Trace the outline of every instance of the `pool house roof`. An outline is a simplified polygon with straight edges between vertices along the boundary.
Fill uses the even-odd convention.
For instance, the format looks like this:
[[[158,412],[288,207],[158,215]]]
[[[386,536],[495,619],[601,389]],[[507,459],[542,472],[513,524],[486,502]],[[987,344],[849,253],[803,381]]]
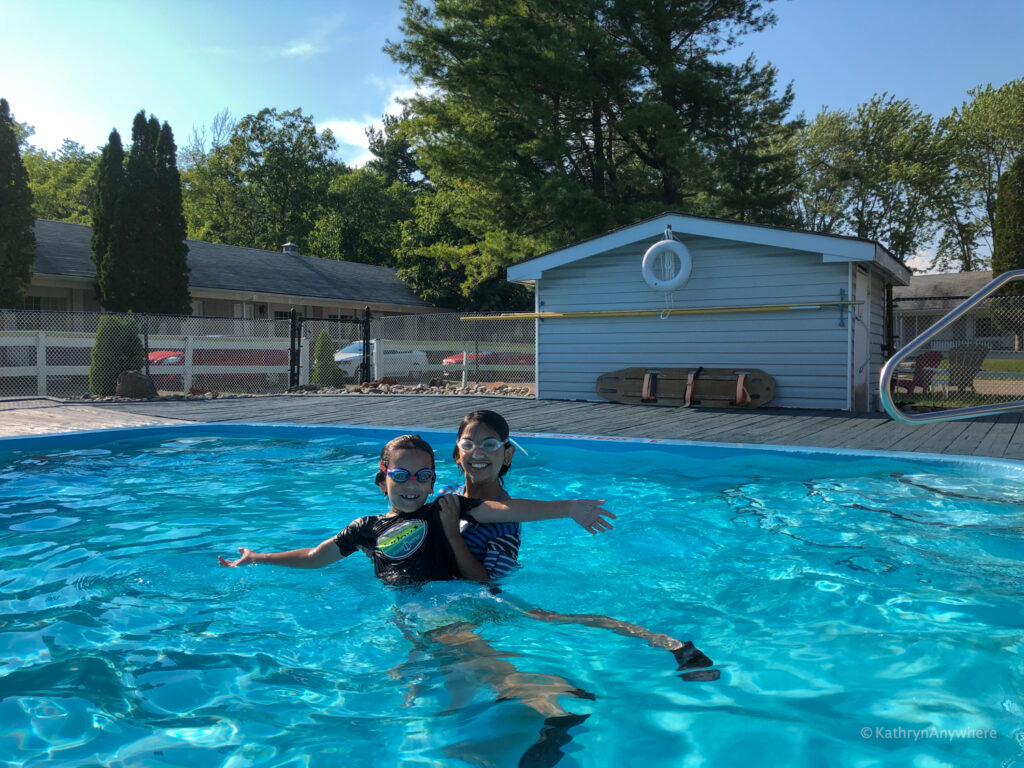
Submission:
[[[675,213],[666,213],[566,246],[518,263],[508,268],[508,280],[515,282],[531,283],[541,278],[544,272],[610,250],[627,246],[646,244],[663,233],[667,226],[688,242],[713,239],[734,241],[738,243],[761,245],[787,250],[820,254],[823,263],[836,262],[861,262],[874,265],[886,274],[896,285],[907,285],[912,272],[879,243],[847,236],[822,234],[773,226]]]

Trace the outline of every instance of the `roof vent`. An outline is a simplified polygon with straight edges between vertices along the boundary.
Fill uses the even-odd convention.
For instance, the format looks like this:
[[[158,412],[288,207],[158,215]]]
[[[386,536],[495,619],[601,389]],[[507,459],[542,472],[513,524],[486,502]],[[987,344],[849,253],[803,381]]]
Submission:
[[[295,255],[299,253],[297,244],[290,242],[288,242],[282,245],[282,252],[286,254]]]

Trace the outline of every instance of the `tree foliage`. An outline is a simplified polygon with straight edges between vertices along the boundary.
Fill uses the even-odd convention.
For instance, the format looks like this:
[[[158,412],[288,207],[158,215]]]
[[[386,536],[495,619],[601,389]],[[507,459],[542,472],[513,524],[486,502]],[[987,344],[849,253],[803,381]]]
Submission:
[[[344,385],[344,375],[334,358],[336,348],[333,340],[327,330],[321,330],[315,340],[313,356],[314,364],[311,376],[311,383],[323,387],[332,387],[339,388]]]
[[[1010,270],[1024,269],[1024,155],[1018,155],[1011,167],[1002,174],[999,182],[994,213],[994,244],[992,260],[993,275],[997,275]],[[1018,288],[1017,293],[1024,293],[1021,283],[1009,286]]]
[[[130,316],[106,315],[100,317],[95,340],[90,356],[89,389],[92,394],[103,396],[115,395],[118,377],[121,372],[127,370],[140,370],[145,363],[144,347],[140,335],[141,330],[136,320]]]
[[[386,48],[424,90],[409,102],[410,118],[404,131],[429,182],[440,190],[434,200],[468,237],[466,242],[407,243],[401,257],[408,271],[410,258],[433,253],[448,266],[466,273],[460,292],[463,302],[512,262],[665,210],[691,211],[773,222],[791,195],[793,163],[784,156],[785,141],[794,128],[784,122],[793,94],[774,95],[775,70],[749,61],[737,66],[719,58],[743,34],[761,29],[775,20],[759,1],[727,0],[715,4],[679,1],[653,4],[636,0],[582,0],[523,4],[513,1],[441,0],[430,5],[404,0],[403,39]]]
[[[394,266],[394,252],[400,244],[402,222],[410,218],[412,213],[414,192],[408,186],[397,180],[389,184],[384,176],[366,167],[337,175],[331,183],[323,206],[309,238],[309,253],[320,257],[385,266]]]
[[[20,149],[21,139],[7,101],[0,97],[0,307],[20,307],[31,280],[36,243],[34,231],[34,221],[32,195],[28,182],[28,174],[22,161]]]
[[[883,242],[901,262],[916,253],[930,240],[935,230],[935,207],[948,162],[931,117],[905,101],[881,93],[853,111],[825,110],[798,135],[796,152],[800,183],[795,208],[798,224],[805,229],[853,236]]]
[[[942,186],[943,195],[937,212],[942,231],[937,254],[937,265],[943,268],[958,266],[965,271],[985,266],[984,246],[992,240],[996,211],[996,193],[1002,176],[1024,150],[1024,78],[1008,82],[995,88],[990,84],[967,91],[971,99],[940,122],[949,162],[947,180]]]
[[[52,153],[32,147],[23,157],[29,175],[29,185],[33,193],[35,218],[86,224],[91,222],[90,208],[95,191],[95,174],[99,156],[98,152],[88,152],[79,144],[69,139],[65,139],[60,149]]]
[[[225,142],[209,148],[194,143],[186,153],[184,179],[189,199],[187,210],[189,234],[193,237],[229,244],[275,250],[288,241],[297,243],[304,252],[319,210],[325,199],[331,179],[342,166],[334,157],[337,144],[329,129],[318,133],[311,116],[303,115],[301,109],[279,112],[274,109],[264,109],[256,114],[243,117],[231,130]]]
[[[124,311],[187,314],[191,311],[188,284],[187,250],[180,181],[176,163],[176,150],[170,126],[141,111],[134,117],[131,147],[125,163],[119,135],[113,131],[98,163],[96,193],[94,197],[92,246],[96,272],[98,298],[108,311]]]

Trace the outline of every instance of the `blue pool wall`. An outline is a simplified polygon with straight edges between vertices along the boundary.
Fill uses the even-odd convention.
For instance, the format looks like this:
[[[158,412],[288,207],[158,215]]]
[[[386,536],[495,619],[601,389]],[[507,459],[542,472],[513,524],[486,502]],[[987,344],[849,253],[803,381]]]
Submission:
[[[268,423],[191,423],[153,426],[129,427],[40,435],[0,437],[0,463],[16,458],[25,451],[72,450],[183,437],[271,437],[306,440],[347,436],[363,439],[379,440],[381,445],[399,434],[418,433],[438,450],[442,446],[454,441],[456,430],[441,430],[411,426],[316,425]],[[844,462],[855,458],[898,459],[965,467],[988,472],[1024,473],[1024,462],[983,457],[912,452],[892,452],[800,446],[704,442],[677,440],[541,433],[512,432],[512,436],[529,450],[530,445],[558,448],[583,448],[608,453],[623,453],[656,450],[700,459],[744,457],[755,455],[798,457],[804,455],[815,460]]]

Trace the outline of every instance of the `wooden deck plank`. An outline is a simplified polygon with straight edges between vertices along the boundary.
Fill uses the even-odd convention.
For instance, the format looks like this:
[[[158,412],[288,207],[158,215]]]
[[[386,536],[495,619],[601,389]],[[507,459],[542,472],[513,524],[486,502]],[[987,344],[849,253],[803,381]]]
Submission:
[[[454,430],[467,412],[487,408],[503,413],[515,432],[600,435],[719,442],[977,455],[1018,460],[1024,459],[1024,429],[1021,414],[1012,413],[981,420],[905,425],[880,414],[853,415],[841,412],[785,409],[730,410],[657,408],[609,403],[552,401],[486,396],[387,395],[282,396],[201,401],[167,401],[128,403],[91,403],[88,423],[103,427],[103,413],[109,414],[109,424],[149,422],[258,422],[368,425],[407,428]],[[57,416],[47,415],[38,431],[56,431]],[[85,406],[54,403],[53,411],[71,412]]]

